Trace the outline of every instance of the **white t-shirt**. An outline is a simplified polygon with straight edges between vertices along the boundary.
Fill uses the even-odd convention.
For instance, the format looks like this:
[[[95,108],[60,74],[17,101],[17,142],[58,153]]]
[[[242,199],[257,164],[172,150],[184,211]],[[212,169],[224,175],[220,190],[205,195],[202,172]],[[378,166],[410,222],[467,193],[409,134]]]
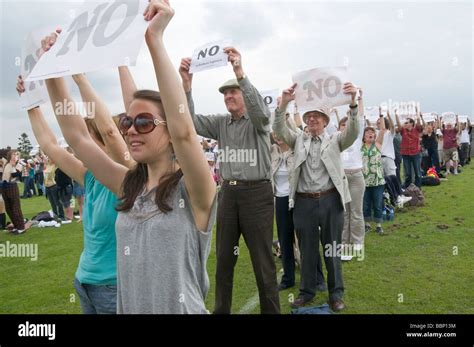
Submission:
[[[469,133],[467,129],[465,129],[461,131],[460,142],[461,143],[470,143]]]
[[[280,165],[274,175],[275,179],[274,183],[275,189],[275,196],[278,197],[282,197],[289,196],[290,191],[289,184],[289,172],[287,168],[287,166],[284,160],[283,159]]]
[[[364,131],[364,119],[359,119],[359,133],[357,138],[352,145],[341,153],[342,164],[344,170],[352,170],[361,169],[363,166],[361,149],[362,145],[362,139]]]
[[[381,153],[382,156],[385,156],[395,160],[395,154],[393,142],[394,138],[394,134],[392,133],[388,130],[386,130],[384,136]]]

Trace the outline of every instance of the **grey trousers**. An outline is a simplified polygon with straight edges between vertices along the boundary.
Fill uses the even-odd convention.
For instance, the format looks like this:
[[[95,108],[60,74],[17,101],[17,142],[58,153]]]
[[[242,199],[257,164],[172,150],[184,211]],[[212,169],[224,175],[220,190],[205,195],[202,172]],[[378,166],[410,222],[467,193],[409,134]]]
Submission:
[[[339,193],[335,192],[317,199],[296,196],[293,215],[296,232],[299,240],[299,244],[301,255],[301,276],[300,291],[299,295],[309,299],[314,297],[316,293],[317,281],[317,266],[320,255],[319,245],[320,239],[323,246],[324,258],[327,271],[327,284],[330,300],[342,299],[344,291],[340,251],[342,235],[344,212]]]
[[[365,226],[363,214],[363,200],[365,189],[365,182],[362,171],[354,173],[346,173],[348,181],[350,193],[352,201],[346,204],[346,210],[344,214],[344,224],[342,236],[342,244],[364,244],[365,232]]]
[[[239,253],[238,247],[241,233],[248,248],[258,288],[260,303],[260,310],[262,314],[280,314],[279,296],[275,262],[272,249],[273,241],[274,200],[271,182],[263,183],[252,186],[233,186],[224,182],[218,194],[218,203],[216,233],[216,281],[215,314],[231,314],[234,269]],[[249,297],[254,294],[249,293]]]

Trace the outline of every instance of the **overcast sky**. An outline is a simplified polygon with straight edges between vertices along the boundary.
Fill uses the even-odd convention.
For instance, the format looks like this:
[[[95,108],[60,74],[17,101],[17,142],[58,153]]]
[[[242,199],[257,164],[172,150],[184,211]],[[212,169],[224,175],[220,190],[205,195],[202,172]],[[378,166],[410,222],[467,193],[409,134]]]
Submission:
[[[473,6],[471,1],[421,1],[399,2],[373,1],[326,2],[322,1],[170,1],[176,13],[165,34],[166,47],[177,68],[181,57],[190,56],[196,47],[214,40],[230,38],[242,55],[242,64],[247,75],[258,90],[282,89],[290,86],[292,73],[312,68],[348,65],[352,82],[364,88],[366,106],[392,101],[419,101],[423,112],[436,112],[453,111],[459,114],[474,115],[473,94]],[[15,88],[19,67],[15,65],[15,58],[20,56],[22,39],[35,28],[70,22],[69,11],[81,5],[81,1],[1,1],[1,42],[0,147],[10,146],[15,147],[22,132],[29,134],[32,143],[36,144],[25,111],[21,110]],[[231,66],[199,73],[194,76],[193,93],[197,112],[205,114],[225,111],[222,95],[216,89],[233,75]],[[114,114],[123,112],[117,68],[86,74]],[[143,41],[137,66],[130,68],[139,88],[157,88],[152,65],[146,46]],[[60,137],[59,129],[54,120],[51,107],[47,105],[42,108],[53,130]],[[78,102],[79,96],[70,79],[70,85]]]

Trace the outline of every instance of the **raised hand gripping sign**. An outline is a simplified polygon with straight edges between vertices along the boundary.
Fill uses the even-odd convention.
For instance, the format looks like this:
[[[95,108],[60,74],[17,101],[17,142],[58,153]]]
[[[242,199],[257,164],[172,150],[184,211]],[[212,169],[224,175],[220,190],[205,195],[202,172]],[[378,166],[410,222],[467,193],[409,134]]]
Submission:
[[[23,79],[28,77],[38,61],[38,51],[40,48],[40,42],[42,38],[50,33],[55,28],[44,28],[42,29],[38,29],[33,31],[28,34],[23,43],[21,53],[21,63],[20,72]],[[22,109],[29,110],[35,107],[48,102],[49,98],[45,84],[43,80],[36,80],[38,81],[24,82],[25,92],[20,95],[20,101]]]
[[[370,123],[376,123],[376,122],[379,117],[380,112],[378,106],[367,106],[369,107],[365,107],[364,114],[366,119],[369,120]]]
[[[274,111],[276,109],[277,105],[277,99],[280,94],[278,89],[272,89],[274,90],[260,91],[260,95],[262,96],[264,103],[269,107],[270,111]]]
[[[442,122],[445,124],[453,124],[453,126],[456,122],[456,114],[453,112],[445,112],[441,114],[442,120]]]
[[[195,49],[192,58],[189,72],[192,73],[199,72],[220,67],[227,65],[228,61],[228,55],[223,51],[225,47],[231,46],[226,41],[222,40],[205,44]]]
[[[136,61],[148,24],[144,19],[142,15],[148,3],[146,0],[117,0],[99,3],[85,3],[83,7],[76,11],[77,14],[70,24],[65,27],[52,48],[41,57],[26,81],[32,81],[59,77],[126,65],[135,65]]]
[[[293,75],[293,82],[297,84],[295,95],[295,99],[301,114],[315,109],[321,106],[330,107],[335,107],[351,103],[351,95],[343,93],[343,84],[349,81],[346,67],[333,67],[331,68],[318,68],[300,72]]]
[[[432,113],[423,113],[422,115],[423,117],[423,121],[424,119],[425,123],[434,122],[436,119],[435,115]]]

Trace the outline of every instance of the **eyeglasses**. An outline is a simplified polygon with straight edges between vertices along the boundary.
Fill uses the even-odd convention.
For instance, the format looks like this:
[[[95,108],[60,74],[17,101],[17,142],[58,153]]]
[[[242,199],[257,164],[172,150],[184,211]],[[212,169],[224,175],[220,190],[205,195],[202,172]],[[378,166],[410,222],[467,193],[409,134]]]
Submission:
[[[140,134],[145,134],[149,133],[153,131],[157,125],[165,125],[166,121],[159,120],[149,113],[140,113],[135,118],[129,117],[131,116],[125,115],[121,116],[119,122],[119,130],[122,135],[127,135],[128,131],[133,125],[136,131]]]

